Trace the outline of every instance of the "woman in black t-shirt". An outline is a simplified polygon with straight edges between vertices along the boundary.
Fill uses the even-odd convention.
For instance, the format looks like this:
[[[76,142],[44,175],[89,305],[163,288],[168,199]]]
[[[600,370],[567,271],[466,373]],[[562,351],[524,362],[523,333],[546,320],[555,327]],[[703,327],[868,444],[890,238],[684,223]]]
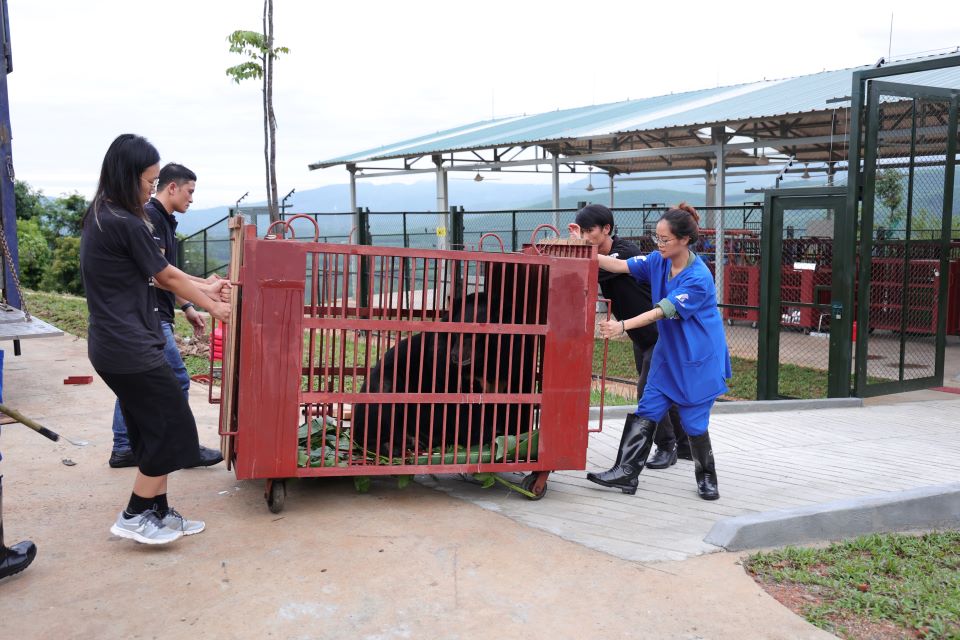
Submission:
[[[145,138],[127,133],[115,138],[105,155],[96,194],[83,220],[80,260],[89,313],[88,356],[97,373],[116,394],[125,418],[139,469],[127,508],[121,512],[111,529],[112,534],[147,544],[163,544],[203,530],[204,522],[184,519],[167,501],[167,474],[196,463],[198,440],[194,417],[163,354],[165,340],[157,317],[156,285],[204,308],[221,321],[229,320],[229,305],[222,301],[230,287],[224,281],[198,287],[180,270],[170,265],[157,248],[143,205],[156,187],[159,170],[159,153]]]

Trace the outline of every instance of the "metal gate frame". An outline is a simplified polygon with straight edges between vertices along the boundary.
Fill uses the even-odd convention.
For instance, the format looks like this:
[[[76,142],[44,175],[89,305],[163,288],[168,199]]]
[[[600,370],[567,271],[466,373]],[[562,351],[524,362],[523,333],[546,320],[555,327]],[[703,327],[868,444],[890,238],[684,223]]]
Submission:
[[[849,337],[852,317],[843,301],[851,297],[854,279],[853,238],[848,235],[850,227],[844,187],[825,187],[766,190],[761,235],[761,276],[757,387],[757,400],[780,400],[779,389],[780,341],[782,236],[784,212],[794,209],[821,208],[834,210],[834,236],[832,253],[829,356],[827,397],[847,397],[850,393],[851,348]],[[810,306],[820,308],[824,306],[814,303],[791,303],[791,306]]]
[[[957,116],[960,90],[880,81],[880,78],[936,69],[960,66],[960,55],[933,60],[928,60],[853,72],[851,97],[851,138],[849,148],[847,202],[847,211],[860,211],[860,253],[859,276],[860,288],[855,315],[859,326],[865,328],[857,335],[854,389],[855,395],[862,397],[934,387],[943,385],[948,289],[948,268],[957,141]],[[873,234],[876,155],[878,141],[879,105],[881,95],[898,95],[906,98],[935,97],[950,101],[944,183],[944,209],[942,213],[940,279],[934,372],[933,376],[904,380],[901,344],[900,380],[868,385],[867,369],[870,283],[872,261],[870,248]],[[851,227],[848,231],[851,239],[856,237],[857,216],[850,216]],[[854,308],[852,287],[845,302],[845,308]],[[850,331],[849,323],[844,323],[844,331]]]

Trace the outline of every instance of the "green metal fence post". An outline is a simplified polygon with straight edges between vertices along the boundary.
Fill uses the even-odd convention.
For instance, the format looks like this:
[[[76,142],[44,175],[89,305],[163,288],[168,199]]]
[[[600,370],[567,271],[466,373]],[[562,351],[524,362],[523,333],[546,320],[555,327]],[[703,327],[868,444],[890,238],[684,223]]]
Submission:
[[[944,375],[945,363],[944,355],[946,346],[946,323],[948,310],[950,253],[951,249],[955,177],[955,161],[958,143],[957,136],[960,113],[960,91],[954,93],[948,111],[948,135],[944,184],[944,191],[941,228],[940,282],[936,345],[934,351],[938,354],[935,366],[935,376],[942,381]],[[960,286],[960,282],[953,285]]]
[[[764,209],[766,213],[762,218],[761,243],[761,273],[765,275],[760,280],[760,299],[761,303],[758,332],[757,400],[769,400],[778,399],[780,307],[780,276],[781,248],[779,231],[782,227],[782,213],[774,196],[768,190],[765,194]]]
[[[464,210],[462,206],[458,208],[455,204],[450,207],[451,231],[451,249],[464,249]]]

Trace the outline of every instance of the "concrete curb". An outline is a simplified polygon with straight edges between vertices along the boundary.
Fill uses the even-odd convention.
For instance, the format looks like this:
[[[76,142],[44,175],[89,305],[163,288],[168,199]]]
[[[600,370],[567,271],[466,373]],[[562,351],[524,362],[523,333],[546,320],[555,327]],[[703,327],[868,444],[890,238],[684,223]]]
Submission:
[[[819,409],[856,408],[863,406],[863,400],[859,398],[838,398],[798,400],[751,401],[717,402],[710,413],[714,414],[728,414]],[[621,405],[604,407],[604,418],[624,418],[636,409],[636,405]],[[599,420],[599,407],[590,407],[590,420]]]
[[[732,551],[799,544],[852,537],[871,533],[940,528],[957,528],[960,524],[960,482],[876,495],[734,517],[716,522],[703,541]]]

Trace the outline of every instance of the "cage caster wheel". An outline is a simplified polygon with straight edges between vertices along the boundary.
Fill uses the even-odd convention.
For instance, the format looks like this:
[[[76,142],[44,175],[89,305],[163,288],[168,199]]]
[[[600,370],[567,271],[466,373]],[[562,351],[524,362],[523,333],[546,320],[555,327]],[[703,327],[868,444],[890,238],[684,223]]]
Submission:
[[[548,489],[546,480],[545,478],[538,492],[536,486],[538,478],[538,473],[532,473],[523,478],[520,486],[525,490],[534,494],[533,498],[526,495],[527,499],[535,501],[542,499],[546,494]]]
[[[758,324],[756,321],[752,321],[750,326],[752,330],[753,329],[757,329],[758,328]]]
[[[286,495],[286,482],[283,480],[268,480],[265,491],[265,499],[270,512],[276,514],[281,512],[284,508]]]
[[[731,318],[727,318],[726,321],[727,326],[731,326],[730,327],[734,326],[734,320]]]

